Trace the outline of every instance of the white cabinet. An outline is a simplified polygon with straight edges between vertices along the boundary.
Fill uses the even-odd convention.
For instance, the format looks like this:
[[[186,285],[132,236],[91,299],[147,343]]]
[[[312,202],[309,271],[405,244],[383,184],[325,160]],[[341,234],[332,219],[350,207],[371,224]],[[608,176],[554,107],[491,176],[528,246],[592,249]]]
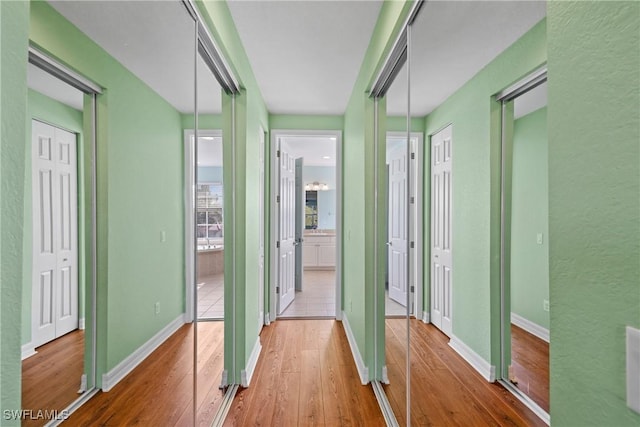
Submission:
[[[303,243],[303,267],[306,269],[324,269],[335,268],[336,260],[335,235],[329,235],[317,236],[311,235],[305,235]]]

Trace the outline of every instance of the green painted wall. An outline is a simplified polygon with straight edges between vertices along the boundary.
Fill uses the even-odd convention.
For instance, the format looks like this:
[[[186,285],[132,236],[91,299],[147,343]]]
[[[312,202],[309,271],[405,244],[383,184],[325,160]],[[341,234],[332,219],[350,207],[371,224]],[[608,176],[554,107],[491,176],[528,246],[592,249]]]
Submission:
[[[511,311],[540,326],[549,329],[549,312],[543,310],[543,300],[549,300],[548,215],[548,149],[547,126],[547,107],[537,110],[515,121],[513,135],[512,187],[511,210]],[[543,233],[542,245],[537,243],[537,233]]]
[[[223,125],[222,120],[222,114],[198,114],[198,128],[201,129],[213,130],[217,130],[221,129]],[[182,124],[183,129],[194,129],[195,114],[181,114]]]
[[[426,117],[425,134],[429,136],[449,123],[453,123],[453,199],[452,247],[453,255],[453,334],[486,360],[497,365],[499,358],[499,249],[500,211],[499,195],[500,187],[499,175],[500,167],[500,126],[496,121],[497,103],[491,101],[491,96],[521,78],[546,61],[546,21],[543,20],[479,72],[434,111]],[[425,196],[425,223],[429,224],[429,201]],[[425,172],[425,189],[430,188],[429,173]],[[425,242],[430,242],[429,227],[425,227]],[[425,250],[424,264],[429,265],[429,251]],[[425,165],[429,164],[429,150],[425,150]]]
[[[549,206],[551,329],[551,417],[555,426],[636,426],[640,424],[640,416],[626,407],[625,386],[625,326],[640,327],[640,14],[640,2],[557,2],[548,3],[549,73],[548,125],[549,129]]]
[[[0,336],[0,409],[3,415],[0,423],[4,426],[20,426],[20,421],[4,419],[4,410],[20,410],[21,368],[21,317],[20,308],[22,285],[23,202],[24,198],[22,179],[24,175],[26,103],[27,98],[26,75],[28,37],[28,4],[21,2],[4,2],[0,3],[0,136]]]
[[[378,141],[374,137],[374,103],[366,93],[374,77],[409,11],[413,2],[409,1],[384,2],[344,115],[343,164],[343,248],[343,309],[365,364],[370,370],[369,375],[370,379],[381,378],[384,356],[384,276],[386,247],[384,243],[386,238],[378,239],[378,246],[374,244],[375,235],[386,236],[384,200],[375,201],[375,190],[385,188],[384,173],[378,173],[378,181],[374,179],[376,170],[385,171],[385,156],[381,154],[375,163],[374,146],[378,147],[379,153],[385,153],[386,137],[386,103],[382,100],[379,111],[381,119],[378,124]],[[378,260],[378,283],[374,282],[374,266]],[[375,211],[380,213],[377,226],[373,222]],[[376,308],[374,295],[377,295],[378,305]],[[376,355],[379,362],[375,368]]]
[[[387,118],[387,130],[390,132],[406,132],[407,126],[407,120],[406,116],[392,116]],[[423,132],[425,127],[425,117],[412,117],[411,122],[411,132]]]
[[[235,165],[232,161],[231,145],[227,141],[231,133],[230,98],[224,94],[222,122],[224,151],[225,235],[225,297],[233,294],[233,276],[235,276],[235,308],[232,298],[225,298],[225,313],[236,313],[232,321],[225,315],[225,369],[229,370],[229,381],[239,383],[241,370],[245,368],[258,337],[261,323],[258,304],[259,262],[259,197],[261,189],[259,183],[259,142],[262,135],[259,129],[269,132],[269,118],[265,103],[238,34],[227,4],[219,1],[198,1],[197,5],[208,23],[211,32],[239,77],[243,90],[236,98],[236,119],[235,124],[236,142]],[[235,189],[236,205],[234,210],[231,201],[231,188]],[[269,245],[265,239],[265,260],[269,259]],[[264,179],[268,180],[270,173],[267,162]],[[231,351],[234,333],[236,337],[235,351]],[[264,304],[268,307],[269,299],[266,291]],[[265,276],[269,277],[268,266],[265,262]],[[265,212],[269,212],[270,206],[266,204]],[[235,228],[235,232],[229,232],[229,228]],[[235,264],[232,257],[227,254],[233,254]]]
[[[79,176],[82,177],[83,168],[82,160],[83,156],[83,113],[29,88],[28,93],[26,129],[25,152],[24,199],[23,270],[22,313],[22,345],[31,342],[31,315],[32,307],[31,303],[32,287],[32,202],[30,195],[32,191],[31,146],[31,119],[38,119],[48,123],[53,124],[75,133],[79,134],[78,143]],[[79,317],[84,318],[84,262],[83,252],[79,246],[78,257],[78,262],[80,270],[78,279],[79,287]],[[83,239],[83,215],[79,208],[78,224],[80,232],[78,238],[81,246]],[[81,177],[78,182],[78,206],[81,206],[84,184]]]
[[[31,7],[30,38],[35,43],[59,59],[100,84],[107,90],[98,99],[98,298],[98,377],[111,369],[184,311],[183,210],[182,124],[181,115],[165,101],[44,2],[32,2]],[[154,312],[154,302],[160,302],[160,315]],[[166,232],[166,241],[161,243],[160,232]]]
[[[309,115],[291,115],[269,114],[269,127],[272,129],[289,130],[293,129],[300,130],[342,130],[344,125],[344,116],[333,116],[319,115],[315,116]]]

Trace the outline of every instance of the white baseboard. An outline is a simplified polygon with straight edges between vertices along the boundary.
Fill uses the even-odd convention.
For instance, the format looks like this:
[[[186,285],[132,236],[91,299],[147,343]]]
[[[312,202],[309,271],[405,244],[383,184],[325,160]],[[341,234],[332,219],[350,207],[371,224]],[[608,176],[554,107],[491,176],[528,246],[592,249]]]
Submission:
[[[264,325],[269,326],[271,322],[270,314],[267,311],[264,316]]]
[[[345,312],[343,310],[342,315],[342,321],[349,344],[360,378],[362,384],[365,385],[369,383],[368,367],[366,367],[363,360],[358,348],[356,340],[349,323],[348,318]]]
[[[550,339],[550,335],[549,330],[533,322],[532,322],[517,314],[512,312],[511,315],[511,323],[521,328],[531,334],[549,343]]]
[[[161,330],[112,369],[108,372],[102,375],[102,389],[105,393],[110,390],[136,367],[158,347],[181,327],[185,322],[185,315],[181,313],[178,317],[168,324]]]
[[[427,311],[423,311],[422,314],[422,319],[421,319],[423,323],[430,323],[430,313]]]
[[[260,341],[260,337],[258,336],[255,343],[245,369],[241,371],[241,383],[242,387],[248,387],[249,385],[260,355],[262,347]]]
[[[388,385],[390,382],[388,376],[388,372],[387,367],[385,364],[382,368],[382,378],[381,382]]]
[[[87,378],[86,374],[83,374],[81,377],[81,383],[78,392],[78,394],[81,394],[87,391]]]
[[[37,352],[34,345],[32,341],[21,346],[21,360],[24,360],[36,354],[37,354]]]
[[[454,335],[452,335],[449,345],[451,347],[461,356],[477,371],[489,382],[494,382],[496,378],[496,368],[485,360],[479,355],[458,338]]]
[[[221,377],[221,382],[220,389],[223,389],[229,385],[228,382],[228,372],[227,370],[223,370]]]
[[[83,330],[85,330],[85,320],[84,318],[80,318],[78,321],[78,329]]]

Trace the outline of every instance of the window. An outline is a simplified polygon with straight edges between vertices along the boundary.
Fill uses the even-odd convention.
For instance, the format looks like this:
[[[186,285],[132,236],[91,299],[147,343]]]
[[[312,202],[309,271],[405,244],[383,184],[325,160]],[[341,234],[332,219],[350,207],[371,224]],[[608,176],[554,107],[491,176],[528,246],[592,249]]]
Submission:
[[[197,235],[198,239],[222,239],[223,235],[223,188],[222,183],[197,184]]]
[[[305,194],[305,229],[316,229],[318,226],[318,219],[317,196],[317,191],[306,191]]]

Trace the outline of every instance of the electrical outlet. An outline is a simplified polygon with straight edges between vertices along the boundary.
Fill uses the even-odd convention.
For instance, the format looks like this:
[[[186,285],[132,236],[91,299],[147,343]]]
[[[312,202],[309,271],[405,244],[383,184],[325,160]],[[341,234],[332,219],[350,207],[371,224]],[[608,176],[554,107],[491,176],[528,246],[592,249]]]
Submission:
[[[543,244],[543,233],[537,233],[537,237],[536,241],[539,245]]]
[[[551,311],[550,310],[549,304],[549,300],[545,299],[543,301],[543,310],[547,312]]]
[[[166,240],[166,233],[165,231],[161,231],[160,236],[160,240],[161,242],[165,242]]]
[[[157,316],[160,312],[160,302],[156,302],[155,305],[155,313]]]

